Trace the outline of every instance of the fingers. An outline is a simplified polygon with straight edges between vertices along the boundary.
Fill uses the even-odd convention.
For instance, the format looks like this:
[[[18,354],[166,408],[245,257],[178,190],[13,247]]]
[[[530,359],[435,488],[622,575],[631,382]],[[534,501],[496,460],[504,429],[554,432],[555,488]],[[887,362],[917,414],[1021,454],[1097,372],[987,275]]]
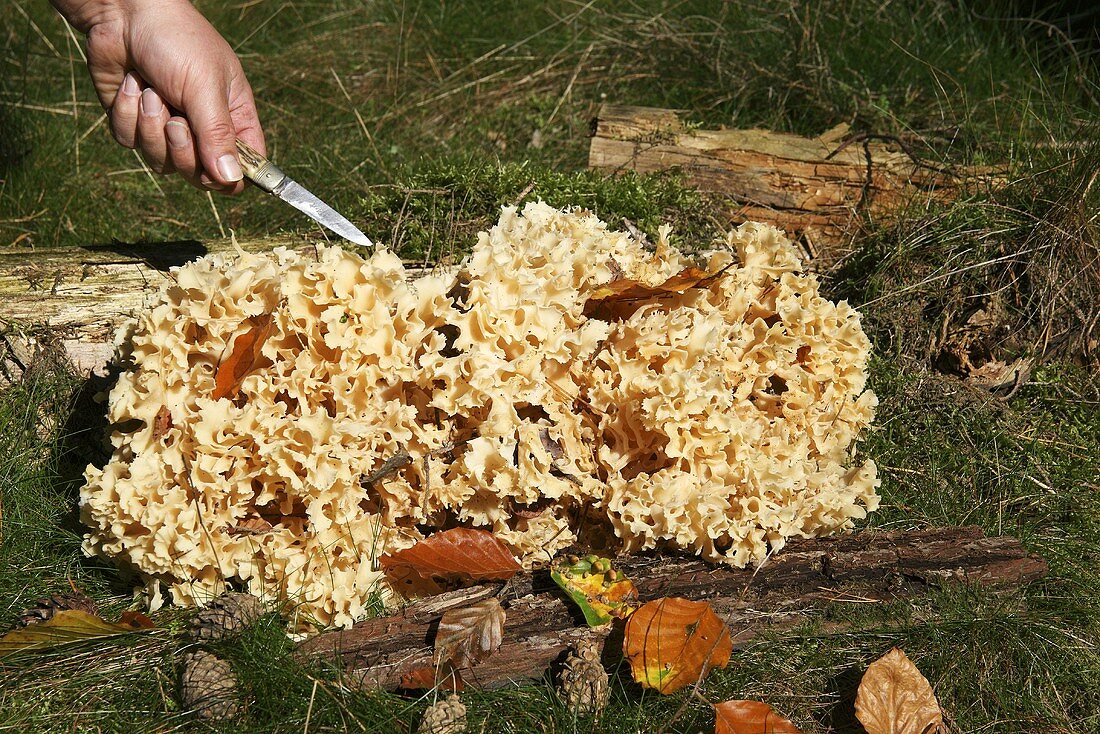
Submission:
[[[177,172],[190,183],[198,188],[226,193],[234,191],[234,185],[223,183],[207,174],[200,163],[195,139],[186,118],[171,115],[171,111],[159,94],[149,86],[142,89],[141,80],[132,73],[128,73],[117,91],[110,112],[111,129],[117,141],[126,147],[138,150],[153,171],[162,174]]]
[[[154,171],[161,174],[171,173],[174,169],[172,161],[168,154],[168,145],[165,126],[169,118],[169,111],[158,94],[151,88],[146,88],[140,93],[139,118],[137,128],[137,144],[142,156]]]
[[[174,116],[169,119],[165,126],[165,132],[170,158],[173,166],[182,176],[194,185],[199,186],[199,178],[201,171],[198,166],[196,148],[187,122],[183,117]]]
[[[236,189],[243,176],[235,145],[236,127],[231,116],[228,103],[228,89],[213,90],[205,85],[183,99],[184,107],[192,133],[197,142],[198,162],[207,175],[216,182]]]
[[[165,137],[167,142],[169,159],[174,169],[193,186],[201,189],[229,193],[234,189],[218,182],[205,173],[199,163],[196,145],[188,121],[184,117],[173,116],[165,123]]]
[[[136,144],[141,95],[141,83],[132,72],[125,75],[111,106],[110,111],[110,124],[112,133],[117,142],[127,148],[134,148]]]

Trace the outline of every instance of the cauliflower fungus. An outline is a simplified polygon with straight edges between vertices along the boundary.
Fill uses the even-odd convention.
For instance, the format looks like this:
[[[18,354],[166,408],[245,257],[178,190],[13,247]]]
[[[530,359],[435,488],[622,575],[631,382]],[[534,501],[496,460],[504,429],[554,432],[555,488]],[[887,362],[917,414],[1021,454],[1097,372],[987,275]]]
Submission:
[[[851,461],[852,443],[871,420],[877,399],[865,386],[869,344],[853,308],[821,298],[815,276],[804,274],[791,244],[773,227],[749,222],[729,234],[724,251],[696,264],[670,247],[664,227],[654,252],[585,211],[562,212],[541,203],[503,210],[499,224],[482,234],[460,273],[409,280],[398,257],[382,251],[367,260],[337,247],[322,248],[314,260],[283,249],[268,255],[208,256],[178,269],[156,303],[120,334],[120,358],[126,367],[110,397],[109,420],[136,430],[113,433],[114,457],[103,469],[89,467],[81,497],[86,553],[107,557],[136,573],[157,605],[164,586],[178,604],[204,603],[231,585],[301,610],[299,628],[353,623],[373,593],[390,591],[376,561],[381,554],[409,547],[433,529],[461,524],[491,530],[529,566],[576,542],[620,550],[678,549],[742,567],[791,539],[846,529],[878,505],[875,464]],[[661,285],[694,264],[711,275],[688,288],[659,292]],[[234,384],[226,390],[218,366],[252,345],[248,358],[233,366]],[[652,288],[639,298],[606,297],[627,280]]]

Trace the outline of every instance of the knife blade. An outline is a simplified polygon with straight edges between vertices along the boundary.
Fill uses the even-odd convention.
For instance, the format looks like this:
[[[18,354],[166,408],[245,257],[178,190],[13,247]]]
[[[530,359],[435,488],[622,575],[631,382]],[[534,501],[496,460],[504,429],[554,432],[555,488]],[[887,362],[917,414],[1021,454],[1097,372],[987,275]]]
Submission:
[[[238,139],[236,143],[242,168],[245,175],[258,188],[279,198],[305,214],[318,223],[353,243],[369,248],[374,248],[373,242],[348,220],[305,188],[285,174],[278,166],[260,154],[249,145]]]

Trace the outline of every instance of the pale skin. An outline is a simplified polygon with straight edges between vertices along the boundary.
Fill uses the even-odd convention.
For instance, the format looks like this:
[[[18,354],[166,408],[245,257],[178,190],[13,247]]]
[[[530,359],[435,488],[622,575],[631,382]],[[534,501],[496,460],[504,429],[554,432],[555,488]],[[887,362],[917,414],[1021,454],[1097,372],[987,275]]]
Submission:
[[[177,173],[198,188],[230,193],[244,189],[243,176],[234,144],[237,137],[262,153],[267,152],[251,89],[236,54],[209,22],[186,0],[50,0],[72,26],[85,35],[89,71],[98,96],[107,113],[113,137],[124,146],[138,150],[153,171],[164,174]]]

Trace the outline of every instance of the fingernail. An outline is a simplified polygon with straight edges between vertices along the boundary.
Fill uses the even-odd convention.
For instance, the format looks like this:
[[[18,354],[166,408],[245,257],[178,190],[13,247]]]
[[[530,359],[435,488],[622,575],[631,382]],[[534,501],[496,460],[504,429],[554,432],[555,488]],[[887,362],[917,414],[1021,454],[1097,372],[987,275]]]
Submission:
[[[169,144],[174,148],[184,148],[188,143],[188,133],[184,123],[176,121],[170,121],[165,125],[166,134]]]
[[[239,161],[235,155],[227,154],[220,157],[217,162],[219,172],[223,179],[229,182],[235,182],[243,179],[243,173]]]
[[[127,73],[121,86],[121,91],[126,94],[133,96],[139,94],[141,91],[136,78],[133,74]]]
[[[148,116],[156,116],[160,114],[163,109],[163,105],[158,95],[151,89],[147,89],[142,92],[141,97],[140,106],[142,114]]]

